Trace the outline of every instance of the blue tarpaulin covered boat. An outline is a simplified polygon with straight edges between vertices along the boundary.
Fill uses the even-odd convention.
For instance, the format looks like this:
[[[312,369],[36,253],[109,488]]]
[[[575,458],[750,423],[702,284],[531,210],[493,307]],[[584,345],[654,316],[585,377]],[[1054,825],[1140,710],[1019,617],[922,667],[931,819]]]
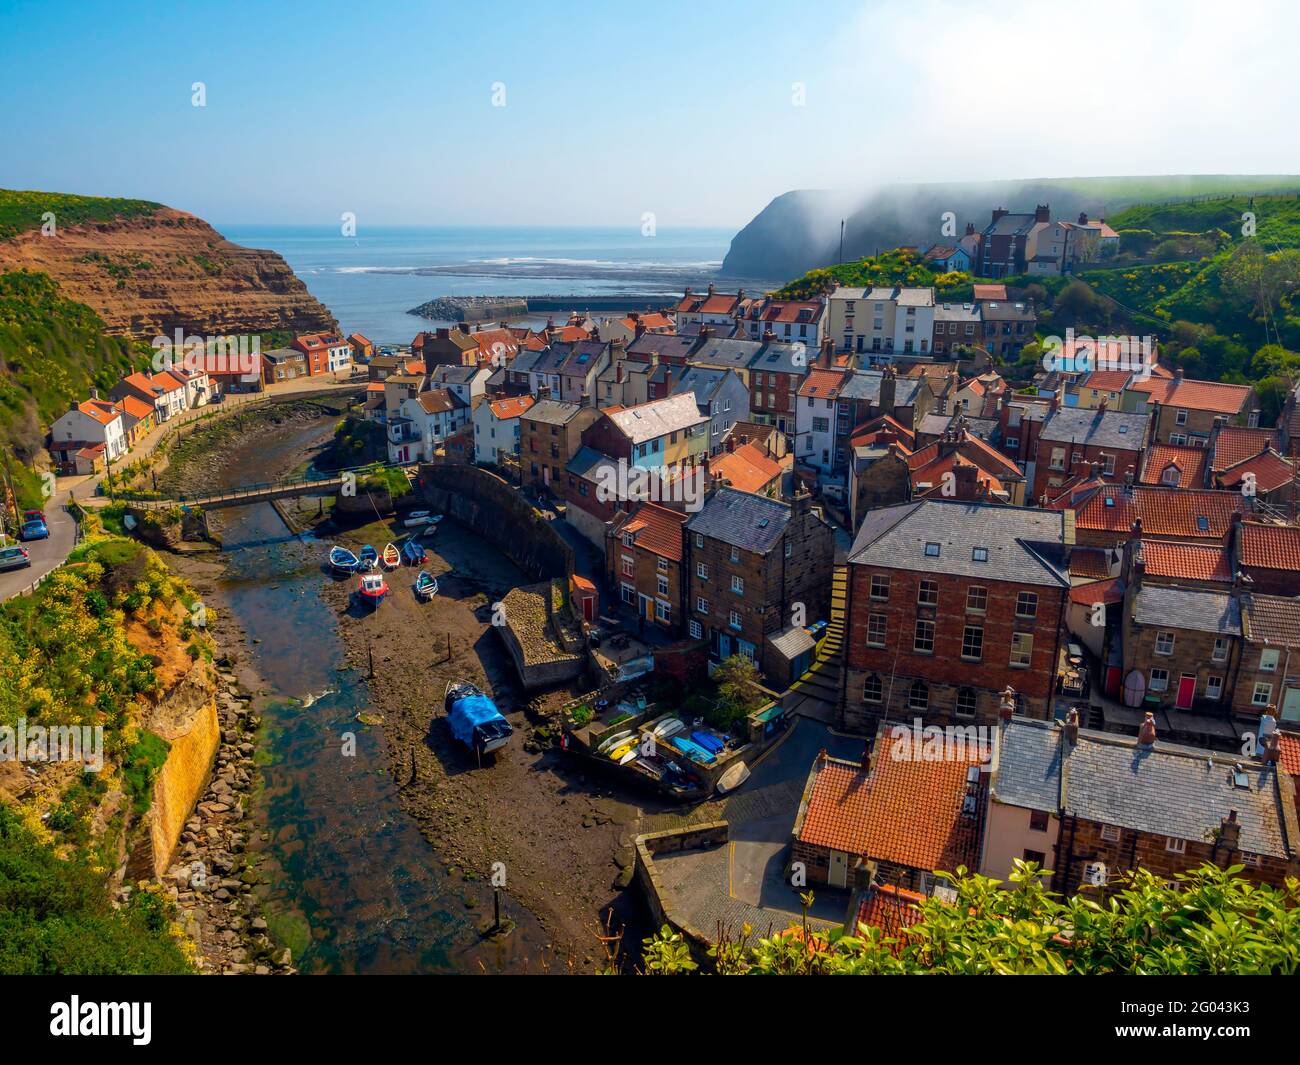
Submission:
[[[512,727],[497,708],[493,700],[471,684],[448,684],[446,691],[444,705],[453,735],[462,743],[481,754],[493,751],[505,745],[513,733]]]

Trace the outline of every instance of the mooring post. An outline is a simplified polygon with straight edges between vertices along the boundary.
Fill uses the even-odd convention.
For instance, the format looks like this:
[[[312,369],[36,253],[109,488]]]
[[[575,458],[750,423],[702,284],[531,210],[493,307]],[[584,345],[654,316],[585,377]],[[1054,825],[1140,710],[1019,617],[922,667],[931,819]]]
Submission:
[[[374,679],[373,646],[372,638],[368,637],[367,643],[368,657],[368,679]]]
[[[494,930],[499,930],[501,927],[500,902],[500,887],[494,887]]]

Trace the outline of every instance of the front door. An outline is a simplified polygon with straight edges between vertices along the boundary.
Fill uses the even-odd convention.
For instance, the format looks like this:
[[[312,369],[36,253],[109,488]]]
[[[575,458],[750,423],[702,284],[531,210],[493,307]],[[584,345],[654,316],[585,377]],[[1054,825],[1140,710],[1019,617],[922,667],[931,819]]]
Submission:
[[[847,886],[848,868],[848,854],[831,849],[828,876],[828,883],[833,887],[843,888]]]
[[[649,597],[642,593],[638,593],[638,600],[639,614],[646,619],[653,619],[653,600]]]
[[[731,640],[728,634],[719,634],[718,641],[718,656],[720,660],[724,661],[731,655]]]
[[[1191,709],[1196,686],[1196,675],[1181,674],[1176,701],[1176,709]]]

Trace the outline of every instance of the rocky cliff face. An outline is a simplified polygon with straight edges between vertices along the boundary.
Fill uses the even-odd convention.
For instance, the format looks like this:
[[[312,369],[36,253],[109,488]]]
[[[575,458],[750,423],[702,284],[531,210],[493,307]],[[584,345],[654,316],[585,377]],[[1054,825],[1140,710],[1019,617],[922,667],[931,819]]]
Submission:
[[[245,248],[225,240],[205,220],[164,206],[152,214],[57,228],[57,234],[45,237],[37,229],[0,241],[0,272],[22,268],[44,272],[57,282],[63,295],[92,308],[104,319],[109,333],[147,338],[176,330],[207,336],[282,330],[305,332],[337,329],[337,324],[326,307],[314,298],[277,253]]]

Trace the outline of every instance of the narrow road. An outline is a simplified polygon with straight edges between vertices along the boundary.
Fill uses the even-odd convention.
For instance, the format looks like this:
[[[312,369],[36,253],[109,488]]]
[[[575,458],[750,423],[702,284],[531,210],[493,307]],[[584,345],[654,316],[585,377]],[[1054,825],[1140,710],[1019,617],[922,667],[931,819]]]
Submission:
[[[9,599],[19,594],[63,562],[74,547],[76,538],[76,524],[66,508],[70,493],[69,488],[59,488],[45,506],[44,511],[50,531],[49,539],[27,542],[21,544],[30,552],[31,567],[0,572],[0,601]],[[4,542],[11,544],[15,542],[11,539]]]

